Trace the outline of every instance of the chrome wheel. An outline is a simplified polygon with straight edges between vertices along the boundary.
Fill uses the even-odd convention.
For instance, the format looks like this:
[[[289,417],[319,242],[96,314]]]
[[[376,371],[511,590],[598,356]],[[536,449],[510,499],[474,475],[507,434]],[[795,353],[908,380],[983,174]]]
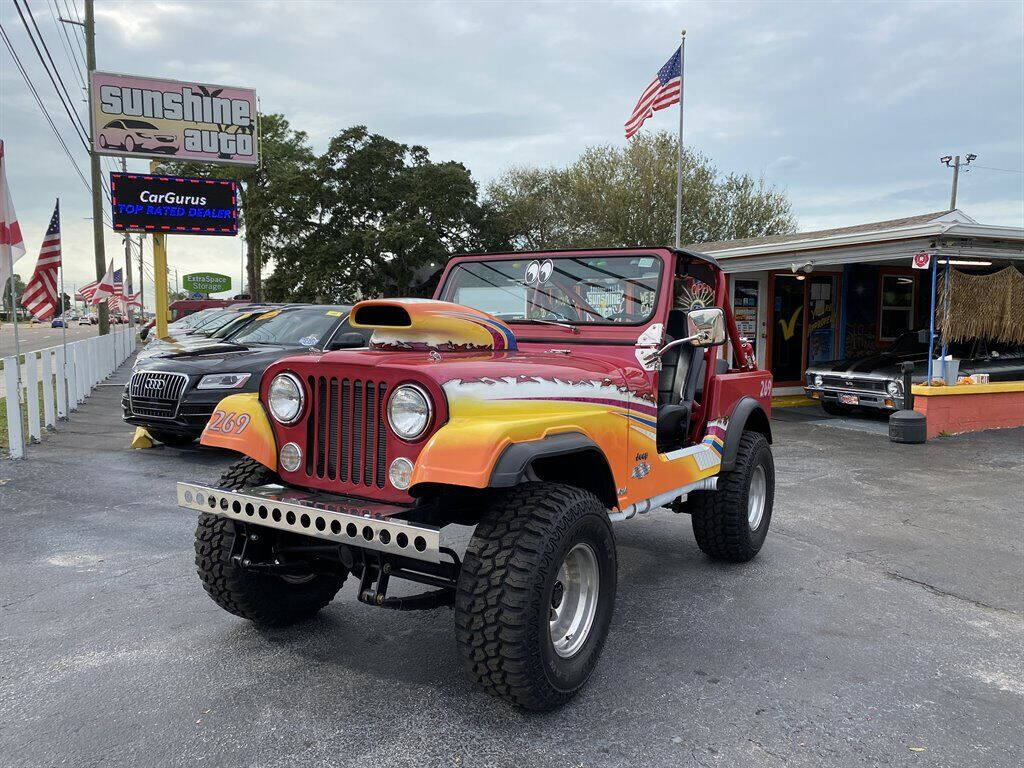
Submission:
[[[569,658],[578,652],[587,640],[597,612],[600,580],[600,571],[594,550],[588,544],[578,543],[567,553],[559,569],[552,591],[549,613],[549,627],[551,640],[555,651],[561,658]]]
[[[747,512],[748,524],[751,530],[757,530],[761,523],[765,508],[767,492],[767,484],[765,471],[763,465],[757,464],[752,474],[748,491],[748,507]]]

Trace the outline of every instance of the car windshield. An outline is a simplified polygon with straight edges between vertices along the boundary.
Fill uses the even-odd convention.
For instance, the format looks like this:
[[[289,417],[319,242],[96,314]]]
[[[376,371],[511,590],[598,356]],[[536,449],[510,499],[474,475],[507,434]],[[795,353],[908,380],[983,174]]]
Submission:
[[[221,310],[211,308],[198,311],[180,318],[169,324],[168,329],[173,330],[190,329],[203,322],[216,312]]]
[[[906,354],[926,354],[928,350],[929,339],[928,336],[928,331],[911,331],[900,335],[893,343],[889,349],[890,353],[899,355]]]
[[[648,321],[653,313],[662,271],[662,259],[651,255],[611,255],[548,259],[526,257],[514,259],[459,263],[451,270],[440,294],[441,299],[484,311],[507,322],[563,322],[594,325],[617,324],[637,324]]]
[[[311,307],[302,309],[284,310],[272,310],[261,315],[237,334],[229,338],[231,342],[241,344],[295,344],[308,347],[317,346],[326,334],[348,314],[346,310],[336,307]]]
[[[156,126],[143,121],[125,120],[124,124],[127,128],[134,129],[143,129],[156,130]]]
[[[248,311],[240,313],[210,334],[210,338],[219,339],[224,339],[239,331],[251,323],[256,316],[261,313],[258,311]]]
[[[232,319],[237,316],[237,311],[229,309],[221,309],[204,318],[201,322],[192,328],[196,332],[209,333],[221,327]]]

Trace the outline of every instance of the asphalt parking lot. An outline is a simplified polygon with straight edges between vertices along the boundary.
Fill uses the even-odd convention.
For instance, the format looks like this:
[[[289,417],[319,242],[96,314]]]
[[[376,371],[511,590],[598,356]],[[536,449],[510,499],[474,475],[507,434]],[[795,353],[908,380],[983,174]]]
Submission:
[[[1024,540],[1024,429],[936,440],[924,446],[898,446],[869,431],[829,428],[781,415],[774,423],[778,486],[771,534],[759,558],[744,566],[713,565],[699,553],[686,518],[662,510],[618,525],[619,587],[613,630],[597,672],[581,696],[557,714],[527,716],[477,692],[463,679],[453,637],[451,612],[395,613],[359,605],[351,582],[317,620],[287,630],[261,631],[215,607],[200,587],[192,561],[193,516],[174,507],[174,480],[213,481],[231,457],[209,450],[129,450],[130,430],[117,418],[117,385],[100,388],[71,423],[30,452],[30,460],[0,466],[0,764],[16,766],[1019,766],[1024,746]]]

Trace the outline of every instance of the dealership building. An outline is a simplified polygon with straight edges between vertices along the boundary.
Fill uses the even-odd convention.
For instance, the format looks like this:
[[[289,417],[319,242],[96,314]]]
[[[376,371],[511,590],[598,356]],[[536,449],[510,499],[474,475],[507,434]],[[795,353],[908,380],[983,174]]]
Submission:
[[[687,248],[713,256],[729,276],[732,300],[741,335],[752,341],[759,365],[773,371],[777,395],[800,393],[807,366],[826,360],[867,355],[884,349],[903,332],[928,328],[932,270],[913,268],[915,254],[928,253],[938,262],[940,276],[944,273],[947,259],[952,267],[965,273],[988,274],[1014,263],[1024,268],[1024,228],[981,224],[958,209],[835,229],[691,245]]]

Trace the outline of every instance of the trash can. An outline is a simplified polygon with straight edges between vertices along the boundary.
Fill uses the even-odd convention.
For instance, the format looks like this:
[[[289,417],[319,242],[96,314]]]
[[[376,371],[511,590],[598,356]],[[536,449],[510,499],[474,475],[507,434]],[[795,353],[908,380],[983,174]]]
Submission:
[[[933,367],[933,375],[937,377],[943,377],[946,385],[952,386],[957,384],[959,371],[959,360],[953,359],[941,360],[943,359],[936,359],[932,361]]]
[[[892,442],[912,444],[925,443],[927,436],[927,427],[925,414],[912,410],[900,410],[891,414],[889,418],[889,437]]]

